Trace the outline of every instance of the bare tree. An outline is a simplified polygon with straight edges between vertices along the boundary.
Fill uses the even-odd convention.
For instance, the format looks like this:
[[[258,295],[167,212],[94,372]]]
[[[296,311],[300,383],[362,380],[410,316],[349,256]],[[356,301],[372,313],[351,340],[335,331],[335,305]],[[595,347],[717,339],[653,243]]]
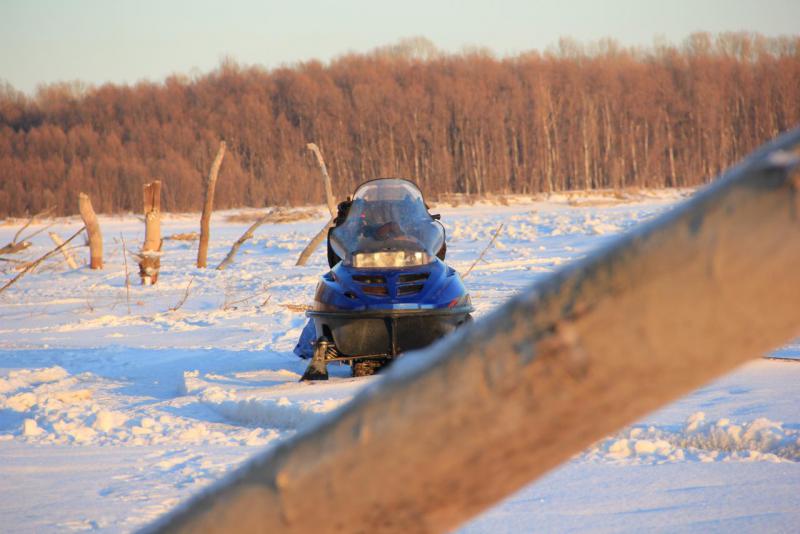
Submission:
[[[583,47],[572,41],[548,54],[524,53],[509,60],[478,53],[443,55],[432,62],[423,42],[399,43],[394,52],[349,56],[325,66],[307,64],[270,71],[232,69],[182,85],[138,84],[134,87],[108,85],[101,93],[87,93],[62,86],[39,92],[36,103],[23,95],[0,92],[0,146],[4,156],[0,192],[0,217],[24,215],[54,204],[61,215],[75,212],[75,191],[90,191],[97,212],[137,211],[140,186],[152,176],[170,176],[172,187],[163,189],[162,210],[197,210],[221,131],[236,138],[225,153],[226,186],[216,193],[215,204],[229,206],[304,205],[315,197],[320,172],[305,160],[308,135],[325,140],[327,172],[338,179],[334,192],[350,190],[356,181],[385,175],[413,178],[430,198],[451,193],[496,193],[531,194],[589,187],[604,188],[691,186],[706,183],[759,143],[800,122],[800,35],[776,38],[758,37],[760,51],[753,55],[753,35],[727,34],[716,37],[696,35],[684,46],[657,45],[649,51],[617,46]],[[28,120],[34,107],[38,120]],[[198,140],[212,140],[209,149]]]

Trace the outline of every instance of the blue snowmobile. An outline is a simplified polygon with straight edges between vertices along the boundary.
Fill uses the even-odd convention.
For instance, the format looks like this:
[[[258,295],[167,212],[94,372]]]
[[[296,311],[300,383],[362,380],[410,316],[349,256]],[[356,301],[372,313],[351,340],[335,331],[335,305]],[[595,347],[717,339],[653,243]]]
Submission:
[[[431,215],[417,186],[408,180],[385,178],[368,181],[357,188],[352,198],[339,204],[337,217],[328,233],[328,260],[331,270],[323,275],[317,287],[312,309],[306,312],[309,320],[295,349],[297,356],[312,359],[301,380],[324,380],[328,378],[327,362],[340,361],[351,364],[353,376],[372,375],[404,352],[422,348],[471,320],[472,302],[457,272],[443,262],[446,251],[445,232],[438,215]]]

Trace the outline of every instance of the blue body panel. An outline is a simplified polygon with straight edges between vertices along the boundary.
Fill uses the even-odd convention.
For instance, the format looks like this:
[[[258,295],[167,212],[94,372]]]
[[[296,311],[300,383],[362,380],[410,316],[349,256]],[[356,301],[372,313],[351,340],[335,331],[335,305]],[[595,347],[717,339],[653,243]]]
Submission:
[[[340,262],[330,272],[323,276],[317,288],[314,305],[314,311],[325,312],[341,312],[446,309],[470,305],[469,297],[459,275],[437,258],[431,264],[400,269],[355,269]]]

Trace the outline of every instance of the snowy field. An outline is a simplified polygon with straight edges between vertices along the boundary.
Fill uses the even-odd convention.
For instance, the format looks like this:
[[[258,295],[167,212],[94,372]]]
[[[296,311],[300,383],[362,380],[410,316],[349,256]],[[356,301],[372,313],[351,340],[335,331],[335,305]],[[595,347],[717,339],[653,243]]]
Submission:
[[[69,270],[57,256],[0,295],[0,532],[129,531],[148,523],[256,453],[347,402],[360,388],[380,377],[352,379],[346,366],[333,366],[329,383],[298,384],[305,364],[291,353],[305,321],[301,307],[311,302],[316,281],[327,265],[320,249],[306,268],[293,266],[301,249],[324,222],[321,208],[315,218],[262,226],[226,271],[194,269],[197,242],[165,240],[160,283],[152,287],[139,287],[137,268],[129,259],[131,286],[127,297],[121,236],[130,250],[138,250],[145,230],[138,217],[101,217],[107,259],[104,271]],[[800,512],[800,363],[800,343],[796,342],[754,362],[593,445],[564,466],[463,526],[463,532],[601,531],[799,531]],[[464,273],[501,223],[505,226],[495,245],[466,280],[479,318],[518,290],[668,208],[684,194],[663,192],[621,200],[610,197],[552,197],[546,201],[514,199],[508,205],[490,204],[438,208],[448,232],[448,263]],[[214,214],[209,265],[216,266],[249,223],[225,222],[231,211]],[[197,230],[199,216],[170,215],[161,224],[164,236]],[[22,258],[32,259],[53,247],[44,231]],[[66,238],[81,226],[76,219],[63,219],[51,228]],[[18,226],[0,223],[0,246],[10,241]],[[1,264],[0,284],[14,275],[8,264]],[[75,251],[83,262],[88,252],[83,245]]]

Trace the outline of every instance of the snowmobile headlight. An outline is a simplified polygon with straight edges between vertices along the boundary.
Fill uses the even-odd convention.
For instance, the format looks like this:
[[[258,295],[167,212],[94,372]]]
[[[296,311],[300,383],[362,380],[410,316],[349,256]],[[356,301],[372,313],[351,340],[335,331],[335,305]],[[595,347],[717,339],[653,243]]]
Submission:
[[[405,251],[382,251],[378,252],[362,252],[353,254],[352,261],[353,268],[398,268],[423,265],[430,263],[430,259],[427,253],[423,252]]]

